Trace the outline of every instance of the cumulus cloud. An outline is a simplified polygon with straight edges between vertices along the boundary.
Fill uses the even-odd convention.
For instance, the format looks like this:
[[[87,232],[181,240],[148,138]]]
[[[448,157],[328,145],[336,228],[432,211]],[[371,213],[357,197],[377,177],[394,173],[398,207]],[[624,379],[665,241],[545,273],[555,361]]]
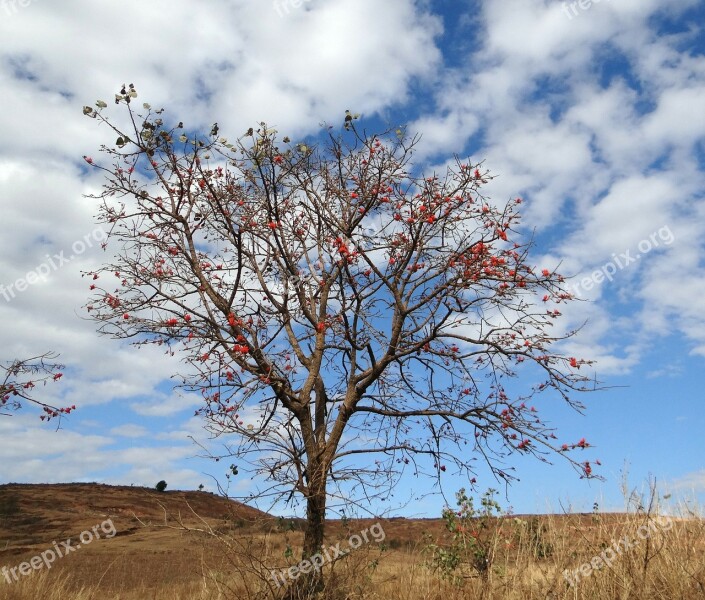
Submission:
[[[701,26],[687,17],[678,29],[665,27],[698,3],[692,0],[666,5],[659,0],[605,0],[566,15],[566,3],[543,0],[464,2],[446,12],[434,1],[310,0],[300,3],[217,0],[205,6],[179,0],[88,4],[69,0],[60,3],[35,2],[0,16],[0,83],[4,92],[0,114],[0,235],[3,251],[0,255],[0,341],[5,359],[56,350],[67,365],[67,378],[43,391],[48,401],[78,405],[86,415],[56,436],[22,415],[0,420],[5,478],[57,481],[93,477],[111,460],[119,462],[122,476],[147,484],[162,478],[191,485],[202,475],[181,465],[192,450],[184,437],[198,434],[200,422],[185,415],[200,403],[198,396],[171,393],[169,376],[184,366],[158,348],[136,349],[97,335],[83,308],[90,282],[81,274],[110,259],[96,239],[79,253],[77,243],[95,232],[96,201],[84,196],[99,192],[101,174],[85,168],[82,157],[113,141],[113,133],[83,116],[81,106],[110,98],[122,82],[136,84],[142,101],[168,108],[167,118],[184,121],[188,129],[201,129],[218,120],[223,134],[234,138],[261,120],[292,136],[316,136],[321,123],[338,123],[346,108],[382,123],[408,121],[409,130],[423,133],[416,159],[441,164],[454,152],[483,161],[497,177],[486,190],[498,202],[519,196],[525,197],[525,232],[538,238],[536,263],[554,267],[582,281],[628,250],[640,258],[582,293],[586,301],[564,308],[563,333],[587,320],[587,325],[564,348],[575,355],[597,358],[601,374],[627,373],[640,363],[658,335],[679,333],[694,356],[705,356],[705,325],[699,300],[705,296],[703,170],[705,58],[688,50]],[[156,441],[168,443],[158,464],[144,465],[155,453],[146,442],[153,418],[165,419]],[[640,253],[639,243],[667,227],[673,241]],[[16,284],[32,271],[42,275],[20,292]],[[63,252],[68,260],[48,271],[41,266]]]

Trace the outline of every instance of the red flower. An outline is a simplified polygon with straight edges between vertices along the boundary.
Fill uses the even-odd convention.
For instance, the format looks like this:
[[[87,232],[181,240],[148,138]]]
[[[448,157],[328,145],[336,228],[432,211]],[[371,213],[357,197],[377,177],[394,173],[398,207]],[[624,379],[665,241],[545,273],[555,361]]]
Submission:
[[[188,314],[187,313],[184,317],[184,319],[187,323],[190,322],[191,318],[192,317]]]
[[[278,155],[274,157],[274,161],[276,164],[280,164],[284,161],[283,160],[282,156]]]
[[[166,326],[171,327],[175,326],[178,324],[178,320],[175,318],[171,318],[166,321]]]
[[[272,221],[268,223],[268,227],[273,230],[277,228],[277,223],[273,221]]]
[[[92,158],[87,156],[83,156],[84,160],[89,164],[91,164],[93,163],[93,159]]]
[[[571,357],[569,361],[570,366],[574,368],[579,368],[578,362],[576,358],[572,357]]]
[[[548,277],[550,275],[550,271],[547,269],[543,269],[542,271],[542,275],[546,277]]]
[[[55,381],[59,380],[63,375],[63,373],[59,373],[61,372],[54,374],[53,379]]]
[[[326,327],[325,323],[321,322],[317,324],[316,328],[318,332],[322,332],[324,331]]]
[[[131,317],[130,316],[128,313],[124,313],[123,315],[123,319],[126,320],[127,320]]]

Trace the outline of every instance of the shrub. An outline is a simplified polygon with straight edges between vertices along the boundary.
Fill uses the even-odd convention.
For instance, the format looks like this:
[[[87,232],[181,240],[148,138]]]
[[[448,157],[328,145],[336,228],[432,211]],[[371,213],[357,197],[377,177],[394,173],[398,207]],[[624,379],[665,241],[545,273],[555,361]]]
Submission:
[[[496,519],[504,513],[495,498],[496,490],[488,489],[480,499],[480,508],[475,508],[472,496],[468,497],[464,488],[456,493],[458,511],[448,508],[444,509],[442,514],[446,530],[452,535],[452,541],[449,547],[442,547],[430,543],[425,550],[431,554],[430,566],[444,578],[460,586],[473,574],[479,575],[483,580],[488,581],[493,564],[501,523]]]
[[[167,482],[165,480],[161,480],[156,484],[155,489],[159,492],[163,492],[166,490],[167,486]]]

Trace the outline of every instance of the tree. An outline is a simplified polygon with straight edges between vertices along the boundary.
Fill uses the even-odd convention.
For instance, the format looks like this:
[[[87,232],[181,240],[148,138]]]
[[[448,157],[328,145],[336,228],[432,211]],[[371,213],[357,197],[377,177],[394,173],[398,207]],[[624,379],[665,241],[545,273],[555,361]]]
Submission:
[[[513,453],[533,455],[544,461],[552,452],[564,456],[585,476],[592,476],[590,463],[573,460],[567,450],[587,447],[586,441],[558,446],[555,435],[531,404],[533,397],[551,391],[580,411],[573,392],[593,389],[590,379],[578,371],[588,361],[562,355],[555,345],[567,336],[549,334],[561,305],[571,299],[555,269],[533,268],[527,260],[531,241],[518,241],[520,198],[496,208],[480,192],[491,176],[482,166],[457,159],[444,173],[421,177],[411,161],[416,139],[399,129],[368,136],[350,117],[339,132],[329,126],[320,144],[295,143],[263,124],[231,143],[215,134],[199,136],[165,124],[163,109],[133,108],[137,93],[132,85],[116,94],[116,103],[126,106],[130,127],[118,127],[105,115],[106,102],[83,110],[118,135],[115,145],[103,146],[105,165],[83,158],[105,174],[104,190],[97,197],[100,221],[110,229],[108,246],[116,251],[114,260],[89,275],[93,294],[86,308],[101,333],[141,345],[156,344],[184,358],[180,384],[203,394],[202,413],[215,434],[234,437],[233,452],[270,486],[260,492],[290,499],[296,493],[305,500],[307,521],[303,554],[310,557],[323,545],[325,511],[337,500],[348,502],[386,497],[405,469],[440,479],[449,466],[471,479],[477,459],[485,460],[497,477],[509,481],[515,477],[502,461]],[[506,383],[521,375],[527,382],[525,393],[511,392]]]
[[[159,492],[163,492],[166,490],[167,486],[167,482],[165,480],[161,480],[155,485],[155,489]]]
[[[63,376],[63,365],[53,362],[58,356],[51,352],[25,359],[16,359],[4,364],[0,364],[0,371],[4,372],[4,376],[0,382],[0,415],[8,416],[13,411],[19,410],[23,404],[28,402],[42,407],[41,420],[46,421],[69,414],[76,409],[75,405],[67,407],[58,407],[40,400],[34,396],[34,390],[39,385],[45,385],[49,382],[58,382]]]

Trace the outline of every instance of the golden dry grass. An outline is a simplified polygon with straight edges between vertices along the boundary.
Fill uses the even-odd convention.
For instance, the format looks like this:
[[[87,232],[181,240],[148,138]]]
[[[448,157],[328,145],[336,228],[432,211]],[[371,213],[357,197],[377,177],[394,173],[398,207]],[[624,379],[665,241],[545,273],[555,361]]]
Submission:
[[[39,552],[110,517],[119,535],[93,542],[59,561],[49,570],[43,568],[10,584],[0,576],[0,600],[149,600],[211,600],[222,599],[263,600],[282,597],[283,589],[275,586],[269,570],[296,564],[300,557],[301,533],[270,517],[207,494],[185,493],[158,494],[141,488],[111,488],[107,486],[55,486],[19,486],[0,486],[0,503],[13,493],[19,507],[15,515],[0,517],[0,565],[15,566]],[[441,546],[450,542],[441,520],[380,520],[385,534],[384,544],[366,543],[339,562],[325,565],[328,588],[320,597],[329,600],[456,600],[476,598],[486,600],[606,600],[687,600],[705,597],[705,521],[690,511],[668,522],[660,521],[655,513],[634,512],[627,514],[566,515],[493,519],[489,537],[496,555],[484,578],[468,567],[457,570],[466,576],[461,584],[443,578],[428,566],[430,555],[423,550],[431,540]],[[564,570],[575,571],[627,535],[632,545],[616,554],[610,565],[583,576],[571,587],[563,576]],[[328,528],[329,544],[346,547],[349,537],[375,524],[374,520],[332,521]],[[197,504],[199,517],[188,509]]]

